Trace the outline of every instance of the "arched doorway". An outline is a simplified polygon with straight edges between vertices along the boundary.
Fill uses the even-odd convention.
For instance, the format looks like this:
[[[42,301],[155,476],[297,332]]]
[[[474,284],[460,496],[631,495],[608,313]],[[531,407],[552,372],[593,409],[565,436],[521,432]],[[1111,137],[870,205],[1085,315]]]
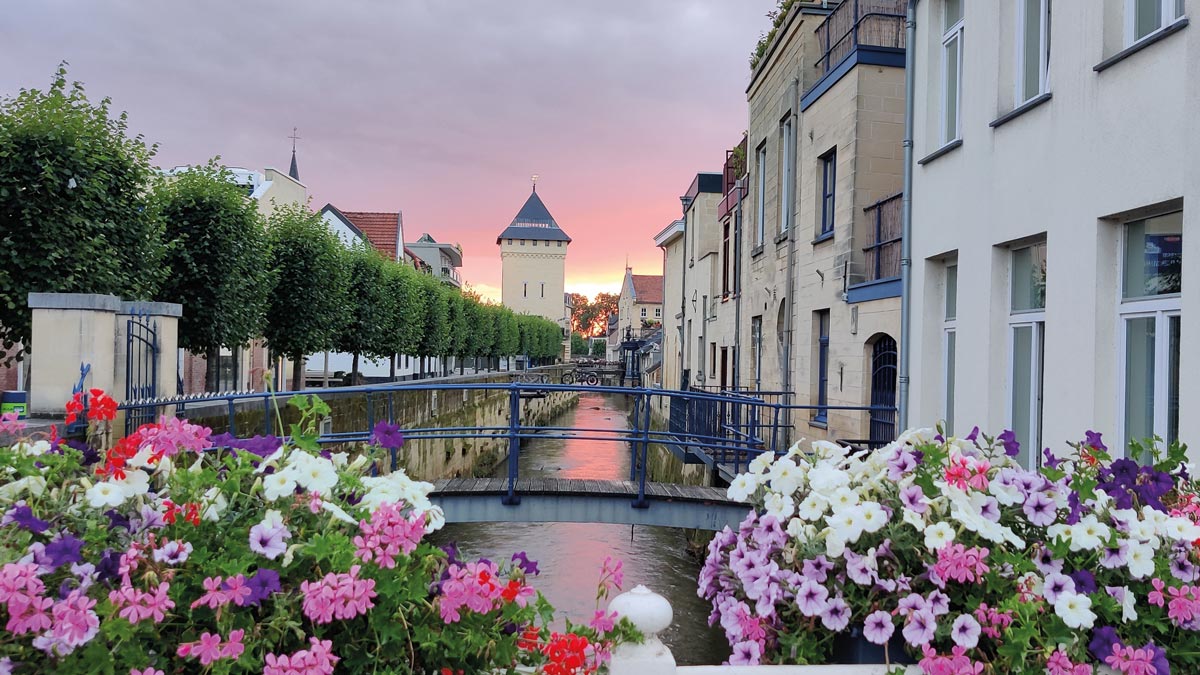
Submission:
[[[872,349],[871,368],[871,405],[874,409],[870,413],[870,425],[869,436],[872,447],[878,447],[896,439],[896,427],[897,357],[898,351],[895,339],[883,333],[875,339]]]

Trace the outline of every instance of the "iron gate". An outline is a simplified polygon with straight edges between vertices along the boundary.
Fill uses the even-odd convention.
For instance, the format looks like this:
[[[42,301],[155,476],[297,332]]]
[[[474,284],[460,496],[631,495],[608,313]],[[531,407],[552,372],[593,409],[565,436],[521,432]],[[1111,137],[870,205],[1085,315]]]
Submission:
[[[157,388],[159,357],[159,346],[157,336],[157,323],[146,314],[135,313],[126,321],[126,362],[125,401],[129,402],[153,399],[158,395]],[[143,424],[155,422],[156,407],[143,407],[126,410],[125,425],[126,436]]]
[[[870,428],[870,439],[872,447],[878,447],[895,439],[896,427],[897,349],[897,342],[889,335],[882,335],[873,345],[872,366]]]

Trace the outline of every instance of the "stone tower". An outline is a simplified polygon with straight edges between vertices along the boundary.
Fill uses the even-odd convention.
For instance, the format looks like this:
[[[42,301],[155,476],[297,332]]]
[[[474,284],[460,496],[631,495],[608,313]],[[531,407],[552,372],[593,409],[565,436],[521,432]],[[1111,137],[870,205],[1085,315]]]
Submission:
[[[540,315],[564,327],[569,325],[565,292],[565,260],[571,239],[558,225],[536,192],[536,183],[533,191],[511,223],[496,239],[500,247],[502,264],[502,304],[519,314]]]

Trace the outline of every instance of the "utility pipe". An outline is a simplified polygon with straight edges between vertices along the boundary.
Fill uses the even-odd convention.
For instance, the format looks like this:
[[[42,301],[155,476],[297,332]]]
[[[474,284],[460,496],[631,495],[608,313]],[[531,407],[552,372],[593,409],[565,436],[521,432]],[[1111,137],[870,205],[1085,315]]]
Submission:
[[[914,161],[913,146],[915,77],[916,7],[920,0],[909,0],[906,21],[905,66],[905,107],[904,164],[902,205],[901,260],[901,322],[898,375],[898,429],[907,429],[909,425],[910,347],[911,341],[911,293],[912,281],[911,266],[912,198]]]

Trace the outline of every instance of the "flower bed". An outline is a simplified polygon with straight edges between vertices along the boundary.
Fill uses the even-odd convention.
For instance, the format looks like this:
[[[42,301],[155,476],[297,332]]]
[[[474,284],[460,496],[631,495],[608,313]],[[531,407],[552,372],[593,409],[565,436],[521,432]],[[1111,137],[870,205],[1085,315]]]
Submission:
[[[1134,445],[1129,456],[1147,458],[1146,463],[1111,458],[1099,434],[1092,433],[1061,457],[1045,450],[1040,470],[1026,470],[1015,463],[1018,447],[1009,431],[994,440],[974,432],[965,438],[944,438],[930,430],[908,431],[887,448],[860,456],[827,441],[794,447],[783,458],[763,455],[731,483],[730,497],[751,500],[756,508],[736,532],[727,528],[712,540],[698,592],[713,603],[712,621],[720,623],[733,647],[732,663],[829,663],[835,638],[853,631],[875,645],[889,645],[888,661],[904,663],[905,651],[930,674],[1031,673],[1078,675],[1113,671],[1135,675],[1200,672],[1200,525],[1200,502],[1187,470],[1185,448],[1174,444],[1163,452]]]
[[[328,408],[314,396],[292,398],[301,415],[285,444],[275,437],[213,439],[209,430],[171,417],[143,428],[109,448],[96,447],[115,414],[115,402],[93,390],[88,409],[73,401],[71,415],[88,415],[92,443],[29,438],[1,450],[0,605],[7,622],[0,636],[0,673],[107,673],[154,675],[197,672],[326,675],[333,673],[472,673],[525,668],[556,675],[597,671],[613,644],[637,636],[629,623],[599,610],[589,623],[552,631],[553,610],[530,584],[538,565],[519,552],[510,561],[464,560],[423,540],[445,520],[428,498],[431,484],[409,480],[402,472],[372,476],[373,457],[403,442],[396,426],[380,425],[371,445],[355,456],[321,451],[315,433]],[[620,562],[604,561],[597,602],[621,584]],[[0,432],[20,432],[20,422],[0,418]]]

